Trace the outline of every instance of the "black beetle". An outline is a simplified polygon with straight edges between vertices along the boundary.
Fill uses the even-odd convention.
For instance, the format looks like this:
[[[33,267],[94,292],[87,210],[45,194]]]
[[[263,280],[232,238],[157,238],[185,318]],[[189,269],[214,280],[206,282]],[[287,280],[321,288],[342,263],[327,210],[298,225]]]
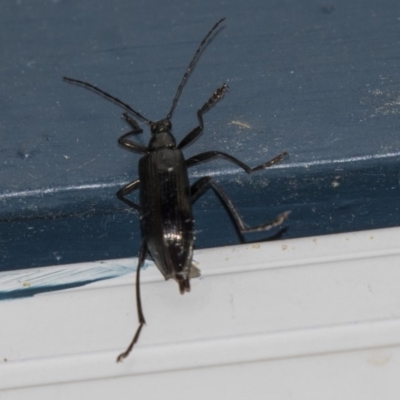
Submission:
[[[210,98],[197,112],[199,124],[177,144],[172,132],[171,118],[185,83],[203,47],[211,35],[226,18],[222,18],[209,31],[198,47],[184,75],[173,100],[171,109],[165,118],[155,122],[149,120],[122,101],[91,84],[79,80],[63,77],[65,81],[86,87],[106,97],[124,108],[127,112],[122,115],[133,129],[119,138],[118,142],[122,147],[137,153],[144,154],[139,161],[139,179],[129,183],[117,192],[118,198],[140,213],[142,239],[137,270],[136,285],[136,292],[139,326],[127,350],[118,356],[117,362],[127,357],[138,339],[145,321],[141,305],[140,288],[140,270],[148,252],[166,280],[172,278],[178,282],[180,293],[190,292],[190,279],[200,276],[200,270],[192,264],[194,240],[194,223],[192,206],[196,200],[202,196],[207,189],[212,188],[229,212],[242,240],[244,233],[267,230],[280,225],[288,217],[289,212],[282,213],[272,221],[252,228],[247,227],[236,210],[232,202],[219,184],[213,181],[211,177],[203,177],[190,186],[187,168],[220,157],[237,165],[249,173],[269,167],[283,160],[288,153],[284,152],[267,162],[252,168],[227,153],[216,151],[205,152],[185,160],[182,150],[198,138],[203,129],[203,114],[224,96],[228,86],[224,84],[216,90]],[[135,120],[130,114],[150,125],[152,136],[147,147],[133,141],[127,138],[143,131]],[[135,190],[140,188],[140,205],[125,197]]]

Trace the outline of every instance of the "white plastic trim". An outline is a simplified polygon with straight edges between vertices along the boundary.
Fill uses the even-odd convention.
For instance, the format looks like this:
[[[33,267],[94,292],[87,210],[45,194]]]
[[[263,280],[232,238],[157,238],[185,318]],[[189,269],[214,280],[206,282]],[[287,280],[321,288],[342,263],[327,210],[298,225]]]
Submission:
[[[73,289],[43,293],[32,297],[0,302],[0,398],[17,399],[33,395],[45,399],[63,399],[90,396],[100,399],[144,397],[186,399],[227,396],[232,399],[255,398],[306,399],[357,399],[396,398],[399,392],[400,343],[400,228],[385,229],[195,251],[195,260],[202,272],[202,278],[192,281],[192,293],[180,296],[176,282],[165,282],[151,262],[142,273],[142,298],[147,325],[143,329],[141,339],[129,358],[119,365],[114,359],[129,343],[137,323],[134,290],[136,259],[121,260],[24,270],[0,274],[0,292],[4,294],[19,290],[62,285],[74,282],[116,277]]]

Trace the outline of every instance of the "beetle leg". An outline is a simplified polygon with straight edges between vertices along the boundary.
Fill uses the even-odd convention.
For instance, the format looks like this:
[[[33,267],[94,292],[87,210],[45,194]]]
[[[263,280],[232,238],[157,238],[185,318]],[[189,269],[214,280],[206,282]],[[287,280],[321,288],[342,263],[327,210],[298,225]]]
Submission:
[[[140,206],[124,196],[128,195],[138,188],[140,184],[140,180],[139,179],[129,183],[121,188],[116,194],[119,199],[131,207],[140,212]]]
[[[128,113],[123,113],[122,116],[131,126],[134,129],[128,134],[139,134],[143,132],[143,130],[138,124],[135,119],[131,117]]]
[[[203,115],[206,112],[218,101],[223,97],[228,87],[225,83],[217,89],[209,99],[202,107],[201,109],[197,111],[197,115],[199,123],[199,125],[183,138],[177,147],[178,149],[182,149],[190,144],[197,139],[197,138],[202,132],[204,126]]]
[[[205,191],[211,187],[220,199],[228,211],[237,229],[243,242],[243,234],[247,233],[265,231],[280,225],[286,220],[290,213],[289,211],[279,214],[274,220],[254,227],[248,227],[243,221],[231,200],[219,184],[213,181],[211,177],[202,177],[192,185],[191,190],[192,203],[195,203],[205,192]]]
[[[226,153],[218,151],[208,151],[210,152],[205,152],[192,157],[186,160],[186,166],[189,167],[196,165],[200,163],[210,161],[219,157],[236,164],[248,173],[251,173],[271,166],[278,163],[284,159],[289,154],[286,152],[284,152],[270,160],[260,165],[253,168],[250,167],[236,158]]]
[[[147,246],[145,241],[143,240],[140,250],[139,255],[138,265],[136,273],[136,295],[137,311],[138,315],[139,325],[131,342],[125,352],[121,353],[117,358],[117,362],[120,362],[129,355],[132,349],[137,342],[139,338],[143,326],[146,322],[143,313],[140,292],[140,269],[143,265],[147,251]]]
[[[143,132],[143,131],[139,126],[135,119],[132,118],[129,114],[125,113],[122,114],[122,115],[128,123],[132,126],[133,130],[121,136],[118,140],[119,144],[123,147],[129,150],[139,153],[144,154],[148,153],[148,149],[144,146],[131,140],[127,139],[127,137],[138,134]]]

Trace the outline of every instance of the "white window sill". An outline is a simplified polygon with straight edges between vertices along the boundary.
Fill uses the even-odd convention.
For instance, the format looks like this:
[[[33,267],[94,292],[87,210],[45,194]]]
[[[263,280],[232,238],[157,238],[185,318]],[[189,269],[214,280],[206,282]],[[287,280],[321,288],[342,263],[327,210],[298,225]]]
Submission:
[[[123,363],[117,364],[115,359],[128,345],[137,326],[134,284],[135,274],[137,259],[120,260],[0,273],[2,294],[18,289],[65,284],[74,280],[83,281],[98,277],[121,276],[73,289],[43,293],[32,297],[0,302],[0,397],[7,394],[7,399],[34,398],[48,399],[95,398],[146,398],[203,399],[207,398],[256,399],[267,393],[270,399],[395,399],[400,389],[398,374],[400,366],[400,228],[385,229],[270,242],[196,251],[194,258],[202,272],[202,277],[192,281],[192,293],[180,296],[176,282],[165,282],[154,265],[142,271],[142,302],[147,323],[137,346]]]

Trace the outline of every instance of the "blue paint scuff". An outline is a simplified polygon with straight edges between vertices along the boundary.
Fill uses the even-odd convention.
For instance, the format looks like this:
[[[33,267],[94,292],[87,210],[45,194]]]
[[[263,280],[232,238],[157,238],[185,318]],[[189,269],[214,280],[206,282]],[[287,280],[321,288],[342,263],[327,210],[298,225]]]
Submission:
[[[132,259],[111,260],[87,263],[83,263],[60,266],[38,268],[26,270],[8,271],[0,273],[0,300],[8,300],[29,297],[42,293],[80,287],[92,283],[104,280],[120,277],[136,271],[137,259],[131,258]],[[145,262],[143,268],[147,268],[152,262]]]

